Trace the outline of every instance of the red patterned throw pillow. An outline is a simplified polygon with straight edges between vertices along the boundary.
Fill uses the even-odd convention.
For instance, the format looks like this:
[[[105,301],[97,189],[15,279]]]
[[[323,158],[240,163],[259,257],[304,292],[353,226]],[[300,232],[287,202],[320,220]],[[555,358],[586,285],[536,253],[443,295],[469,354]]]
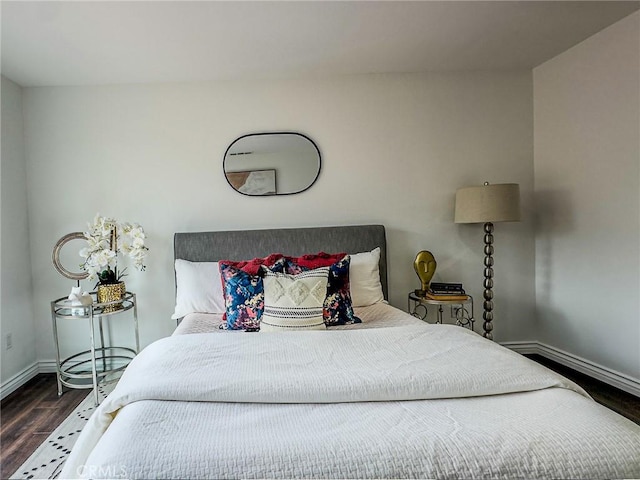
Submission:
[[[246,261],[236,261],[224,260],[219,262],[220,277],[222,284],[222,290],[225,296],[225,302],[226,310],[223,314],[223,318],[226,322],[227,329],[240,330],[248,328],[257,328],[263,309],[263,289],[262,280],[258,275],[261,264],[277,271],[283,271],[284,261],[282,254],[272,254],[263,258],[256,258]]]
[[[346,253],[329,254],[324,252],[320,252],[316,254],[309,254],[297,257],[287,256],[284,257],[290,265],[292,263],[306,270],[311,270],[323,267],[330,266],[344,258]],[[289,274],[296,274],[301,272],[288,271]]]
[[[274,264],[285,255],[281,254],[275,253],[263,258],[255,258],[251,260],[243,261],[220,260],[219,263],[224,263],[225,265],[233,267],[251,275],[257,276],[261,265],[270,266]]]

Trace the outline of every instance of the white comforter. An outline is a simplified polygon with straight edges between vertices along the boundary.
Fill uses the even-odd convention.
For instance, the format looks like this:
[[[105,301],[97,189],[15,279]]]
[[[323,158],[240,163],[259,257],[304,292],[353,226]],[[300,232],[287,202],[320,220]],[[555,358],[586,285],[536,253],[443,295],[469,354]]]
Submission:
[[[169,337],[150,345],[132,362],[115,389],[89,420],[62,472],[62,479],[82,475],[94,478],[315,478],[536,477],[640,477],[640,427],[594,403],[577,385],[512,352],[459,327],[418,325],[383,329],[325,332],[256,333],[229,335],[198,334]]]

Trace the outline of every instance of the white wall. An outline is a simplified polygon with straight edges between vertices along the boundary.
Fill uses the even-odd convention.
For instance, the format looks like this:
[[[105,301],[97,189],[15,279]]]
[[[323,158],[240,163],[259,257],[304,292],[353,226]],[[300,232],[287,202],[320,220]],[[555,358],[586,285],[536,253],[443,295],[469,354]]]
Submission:
[[[1,369],[0,382],[3,386],[3,397],[6,387],[13,388],[8,384],[15,377],[32,367],[36,360],[36,337],[32,307],[30,244],[27,209],[26,176],[23,127],[23,95],[21,87],[2,76],[1,85],[1,186],[0,190],[1,218],[0,253],[1,263],[0,299]],[[12,349],[7,349],[6,336],[10,334],[12,338]]]
[[[496,276],[495,337],[498,341],[531,339],[534,303],[534,251],[532,218],[533,158],[532,72],[484,73],[367,75],[318,80],[49,88],[25,89],[25,115],[34,295],[39,358],[53,358],[48,301],[67,293],[72,284],[55,273],[50,258],[53,245],[64,233],[80,230],[97,212],[142,224],[148,233],[150,252],[147,273],[135,272],[126,278],[129,289],[139,293],[142,344],[172,333],[174,292],[172,240],[173,232],[232,229],[382,223],[388,228],[391,303],[405,309],[407,292],[420,286],[412,266],[416,251],[429,248],[439,261],[437,279],[462,282],[477,299],[476,316],[481,317],[482,251],[482,226],[453,224],[454,193],[458,187],[483,183],[518,182],[522,187],[524,222],[496,225]],[[259,198],[244,196],[230,189],[222,172],[222,159],[228,144],[244,133],[271,131],[298,131],[314,138],[322,154],[322,171],[316,184],[306,192],[292,196]],[[72,332],[78,339],[86,342],[84,332]]]
[[[636,379],[640,379],[640,67],[640,13],[635,13],[551,60],[534,69],[535,191],[538,214],[536,241],[536,292],[537,316],[536,333],[538,340],[551,346]]]

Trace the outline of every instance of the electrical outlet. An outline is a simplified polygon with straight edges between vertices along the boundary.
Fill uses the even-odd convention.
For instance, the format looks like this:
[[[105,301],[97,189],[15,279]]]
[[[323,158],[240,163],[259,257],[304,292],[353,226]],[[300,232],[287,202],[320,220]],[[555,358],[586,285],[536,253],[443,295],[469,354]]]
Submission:
[[[5,338],[6,342],[6,350],[8,350],[12,349],[13,344],[12,343],[12,333],[7,333]]]

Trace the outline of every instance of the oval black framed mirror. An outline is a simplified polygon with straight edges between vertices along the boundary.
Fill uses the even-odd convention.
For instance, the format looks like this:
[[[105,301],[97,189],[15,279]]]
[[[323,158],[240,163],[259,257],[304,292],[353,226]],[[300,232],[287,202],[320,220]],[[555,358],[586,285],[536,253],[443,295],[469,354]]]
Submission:
[[[268,132],[243,135],[232,142],[227,149],[224,156],[223,167],[226,179],[232,188],[242,194],[251,196],[284,195],[300,193],[311,187],[319,176],[321,165],[321,154],[315,142],[305,135],[294,132]]]

